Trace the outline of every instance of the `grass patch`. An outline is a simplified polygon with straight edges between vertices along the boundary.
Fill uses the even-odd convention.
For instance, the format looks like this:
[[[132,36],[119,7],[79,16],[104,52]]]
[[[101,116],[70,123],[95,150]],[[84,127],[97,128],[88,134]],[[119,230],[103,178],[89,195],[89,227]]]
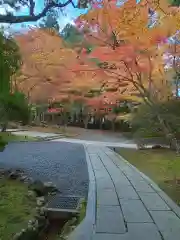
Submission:
[[[29,199],[27,195],[28,189],[27,185],[24,184],[17,181],[3,180],[1,178],[0,183],[0,239],[3,240],[10,240],[12,239],[12,235],[18,232],[23,228],[26,228],[28,220],[32,219],[35,213],[35,210],[36,202]]]
[[[23,141],[36,141],[37,139],[37,138],[29,136],[21,135],[15,135],[10,132],[1,132],[0,135],[1,138],[2,136],[3,140],[5,140],[6,142],[10,142]]]
[[[176,153],[170,150],[163,149],[163,150],[158,149],[154,150],[150,149],[146,150],[124,149],[123,148],[119,150],[120,155],[130,162],[133,165],[137,167],[137,168],[148,176],[158,184],[160,188],[166,192],[179,206],[180,204],[180,156],[177,156]]]
[[[78,215],[78,220],[77,225],[80,224],[85,217],[86,213],[87,201],[84,199],[81,203],[81,207],[79,217]]]

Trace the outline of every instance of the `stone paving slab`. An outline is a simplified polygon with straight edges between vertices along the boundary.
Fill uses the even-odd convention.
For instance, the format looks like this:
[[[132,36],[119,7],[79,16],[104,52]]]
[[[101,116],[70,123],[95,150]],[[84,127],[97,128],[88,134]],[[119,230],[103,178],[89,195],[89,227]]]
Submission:
[[[97,207],[97,211],[96,228],[96,232],[99,233],[106,233],[121,234],[126,232],[126,230],[122,213],[120,206],[102,206],[102,205]]]
[[[117,195],[114,188],[112,189],[99,189],[97,186],[97,205],[101,204],[102,205],[117,206],[119,206],[119,203]]]
[[[139,199],[139,196],[138,195],[132,186],[130,185],[124,186],[120,181],[120,183],[116,183],[116,191],[119,198],[120,199]]]
[[[123,199],[120,201],[124,217],[125,217],[125,221],[131,223],[151,223],[153,222],[150,216],[150,215],[143,204],[141,200],[135,200]]]
[[[141,180],[135,180],[134,178],[133,182],[131,179],[131,184],[133,185],[137,192],[154,193],[155,193],[154,189],[147,183],[145,181]]]
[[[155,222],[155,223],[160,231],[164,239],[165,240],[179,240],[180,238],[180,221],[179,219],[174,212],[170,211],[150,211],[151,214]]]
[[[91,201],[91,208],[94,205],[93,211],[94,215],[86,213],[85,219],[81,225],[82,227],[85,222],[90,224],[89,229],[91,229],[90,237],[85,234],[83,228],[79,228],[80,233],[78,238],[73,236],[70,240],[123,240],[180,240],[180,209],[155,183],[120,156],[106,147],[94,145],[85,144],[89,172],[89,176],[93,176],[93,181],[95,193],[93,199],[89,197],[88,200],[88,205]],[[87,221],[89,215],[95,220],[92,221]],[[84,239],[79,237],[84,235]]]
[[[171,210],[170,208],[157,193],[150,193],[140,192],[139,194],[142,201],[146,206],[148,210],[161,211],[166,211]]]
[[[162,240],[162,238],[155,224],[151,223],[129,223],[128,226],[128,232],[124,234],[111,234],[103,233],[105,234],[99,233],[95,233],[92,239],[93,240]]]
[[[96,185],[97,189],[101,190],[106,189],[114,189],[114,186],[110,178],[111,177],[106,177],[108,178],[99,178],[97,182],[96,180]]]

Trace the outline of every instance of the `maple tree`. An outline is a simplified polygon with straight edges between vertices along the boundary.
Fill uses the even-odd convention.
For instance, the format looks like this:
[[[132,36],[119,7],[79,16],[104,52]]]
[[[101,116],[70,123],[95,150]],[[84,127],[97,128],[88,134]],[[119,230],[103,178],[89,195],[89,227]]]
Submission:
[[[117,0],[110,1],[104,0],[91,3],[92,7],[87,14],[81,15],[76,21],[76,25],[79,31],[74,31],[82,43],[81,38],[82,34],[84,35],[83,42],[89,43],[92,48],[88,49],[83,45],[74,49],[68,49],[61,38],[55,32],[44,30],[37,30],[26,35],[16,37],[21,47],[24,58],[24,64],[22,68],[22,76],[20,77],[19,84],[26,91],[28,86],[33,89],[30,98],[36,100],[42,96],[42,90],[44,87],[44,98],[57,100],[68,99],[71,103],[75,100],[75,96],[79,96],[85,99],[92,96],[92,99],[87,100],[87,105],[94,106],[100,110],[99,104],[104,101],[103,95],[111,102],[127,99],[141,102],[144,101],[148,106],[153,106],[158,102],[165,102],[172,97],[172,87],[168,77],[169,71],[165,69],[164,55],[168,50],[170,53],[170,46],[166,39],[175,34],[179,27],[179,11],[171,7],[164,1],[157,2],[144,0],[137,3],[133,0],[129,0],[121,6],[117,6]],[[155,20],[152,19],[155,13],[159,13]],[[31,79],[28,83],[23,79]],[[53,46],[48,43],[53,41]],[[158,119],[164,124],[161,118]]]
[[[88,55],[84,49],[81,53],[81,59],[86,62],[88,58],[91,66],[94,60],[94,68],[92,67],[92,72],[103,71],[110,79],[104,83],[101,92],[105,92],[105,87],[112,83],[113,86],[116,87],[116,96],[120,97],[124,96],[135,100],[138,98],[142,100],[149,106],[153,108],[158,120],[161,124],[166,135],[171,135],[171,141],[173,134],[167,123],[158,112],[155,107],[157,102],[165,102],[172,98],[172,79],[169,78],[169,71],[165,67],[164,55],[167,53],[169,46],[168,39],[176,33],[180,26],[180,11],[176,8],[170,7],[167,1],[151,1],[143,0],[138,3],[133,0],[129,0],[121,6],[117,6],[117,1],[103,1],[97,1],[89,12],[81,16],[76,20],[76,24],[79,30],[84,33],[85,37],[97,45]],[[80,63],[78,67],[76,64],[74,71],[85,71],[84,64]],[[126,84],[126,89],[122,89],[122,84]],[[154,16],[156,13],[156,19],[152,21]]]
[[[21,68],[21,73],[14,80],[14,86],[25,93],[28,97],[30,102],[40,104],[58,102],[63,106],[63,115],[71,110],[71,106],[77,102],[81,102],[85,103],[89,95],[101,86],[105,76],[94,73],[90,71],[74,73],[69,67],[74,62],[78,61],[77,54],[74,50],[67,48],[63,40],[54,30],[48,29],[36,29],[38,30],[33,30],[23,35],[16,36],[16,40],[20,48],[22,56],[23,64]],[[53,44],[48,44],[53,41]]]
[[[76,55],[73,50],[64,48],[60,37],[55,32],[48,30],[40,29],[28,32],[27,34],[16,36],[16,40],[19,46],[22,55],[23,63],[21,70],[21,74],[16,81],[19,88],[25,92],[29,96],[32,101],[39,101],[41,97],[47,100],[56,97],[61,94],[61,98],[64,90],[67,85],[67,88],[72,74],[67,70],[66,70],[69,60],[76,57]],[[53,45],[48,43],[53,42]],[[66,95],[67,91],[63,94]]]

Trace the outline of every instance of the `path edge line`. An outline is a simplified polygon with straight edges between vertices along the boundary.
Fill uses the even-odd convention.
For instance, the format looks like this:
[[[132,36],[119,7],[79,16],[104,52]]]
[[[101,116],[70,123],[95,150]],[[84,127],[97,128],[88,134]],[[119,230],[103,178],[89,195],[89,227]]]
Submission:
[[[85,217],[81,223],[75,228],[73,232],[69,235],[68,240],[91,240],[92,238],[93,233],[94,233],[96,213],[96,188],[95,177],[90,157],[87,151],[87,147],[85,144],[83,145],[85,152],[89,178],[88,198],[87,201],[86,213]]]

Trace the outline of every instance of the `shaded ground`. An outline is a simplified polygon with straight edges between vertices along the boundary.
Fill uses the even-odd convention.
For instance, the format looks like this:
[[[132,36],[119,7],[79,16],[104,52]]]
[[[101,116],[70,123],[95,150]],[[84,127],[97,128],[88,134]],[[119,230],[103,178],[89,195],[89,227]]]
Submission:
[[[159,185],[161,189],[165,191],[177,204],[180,204],[180,156],[177,156],[176,153],[170,150],[166,149],[160,150],[161,149],[155,150],[145,150],[125,149],[118,149],[119,153],[127,160],[141,171],[145,173],[147,175]]]
[[[52,140],[53,141],[67,142],[85,144],[93,144],[99,146],[119,147],[132,148],[137,148],[137,146],[133,140],[129,140],[122,135],[121,133],[117,133],[110,131],[85,129],[81,128],[75,129],[79,130],[79,131],[77,136],[73,138],[63,138]]]
[[[85,158],[85,154],[83,146],[76,144],[69,143],[43,142],[30,143],[12,143],[8,145],[4,151],[0,153],[0,167],[11,168],[18,168],[22,169],[26,172],[28,176],[45,181],[50,181],[57,185],[62,194],[74,195],[87,196],[88,184],[88,174],[86,162]]]
[[[125,143],[126,142],[130,142],[127,138],[123,137],[123,135],[121,133],[109,131],[101,130],[95,130],[79,128],[78,135],[79,136],[73,137],[76,139],[92,141],[109,142],[114,142],[116,143],[121,142]]]

